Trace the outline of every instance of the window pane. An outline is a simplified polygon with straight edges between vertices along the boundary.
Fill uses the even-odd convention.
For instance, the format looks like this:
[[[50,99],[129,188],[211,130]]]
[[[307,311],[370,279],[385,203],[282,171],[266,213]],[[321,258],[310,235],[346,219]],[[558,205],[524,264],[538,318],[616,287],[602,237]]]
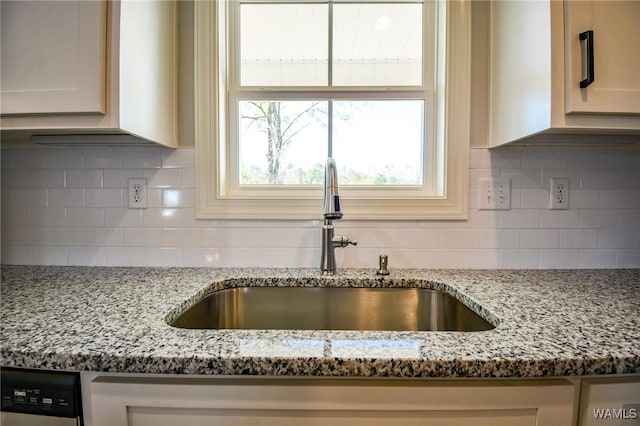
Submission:
[[[282,184],[322,184],[324,177],[324,165],[327,154],[327,101],[239,101],[240,122],[239,131],[239,180],[241,185]]]
[[[333,86],[422,85],[422,4],[409,4],[377,3],[375,4],[334,4],[333,71]]]
[[[334,121],[333,153],[339,168],[339,182],[344,185],[419,185],[423,183],[423,171],[422,167],[424,132],[424,100],[392,101],[334,101]]]
[[[328,82],[328,6],[321,4],[242,4],[240,8],[241,20],[240,48],[241,52],[240,63],[240,81],[243,86],[326,86]]]

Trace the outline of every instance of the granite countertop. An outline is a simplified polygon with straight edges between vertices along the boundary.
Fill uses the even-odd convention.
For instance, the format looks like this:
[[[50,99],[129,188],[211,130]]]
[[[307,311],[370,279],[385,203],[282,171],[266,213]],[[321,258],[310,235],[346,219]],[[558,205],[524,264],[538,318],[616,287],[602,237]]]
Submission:
[[[314,269],[119,268],[111,267],[2,266],[0,340],[2,366],[112,372],[190,374],[296,376],[413,377],[534,377],[640,373],[640,270],[525,270],[393,270],[389,278],[376,277],[374,270],[342,270],[334,277],[323,277]],[[292,278],[304,278],[305,285],[346,286],[350,281],[375,286],[417,286],[441,289],[453,294],[497,326],[494,330],[468,333],[447,332],[301,331],[265,330],[193,330],[173,328],[165,322],[209,291],[231,285],[294,285]]]

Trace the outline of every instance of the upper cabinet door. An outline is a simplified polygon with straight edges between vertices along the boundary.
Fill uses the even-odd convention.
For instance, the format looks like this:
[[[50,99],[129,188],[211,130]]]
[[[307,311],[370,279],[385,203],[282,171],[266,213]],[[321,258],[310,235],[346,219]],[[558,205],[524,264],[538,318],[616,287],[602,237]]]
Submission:
[[[566,113],[597,113],[640,114],[640,1],[635,0],[621,1],[615,0],[603,1],[566,1],[565,2],[565,31],[567,71],[566,76]],[[585,81],[582,85],[587,87],[580,87],[580,81]]]
[[[1,1],[0,5],[1,23],[1,70],[0,87],[2,100],[0,112],[5,114],[105,113],[106,31],[106,1]]]

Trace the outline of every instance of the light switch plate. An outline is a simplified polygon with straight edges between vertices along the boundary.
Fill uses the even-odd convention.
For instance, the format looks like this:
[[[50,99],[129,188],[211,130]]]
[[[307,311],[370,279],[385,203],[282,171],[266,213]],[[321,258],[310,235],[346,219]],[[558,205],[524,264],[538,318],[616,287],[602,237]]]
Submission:
[[[511,210],[511,183],[510,179],[498,178],[481,178],[479,181],[479,201],[478,199],[479,210]]]

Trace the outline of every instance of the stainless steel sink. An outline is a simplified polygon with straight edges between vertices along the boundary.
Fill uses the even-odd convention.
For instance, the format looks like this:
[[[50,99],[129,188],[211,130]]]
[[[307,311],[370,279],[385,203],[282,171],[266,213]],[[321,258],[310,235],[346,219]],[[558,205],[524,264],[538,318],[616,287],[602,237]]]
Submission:
[[[317,287],[239,287],[212,292],[183,313],[170,324],[175,327],[194,329],[277,329],[300,330],[369,330],[392,331],[480,331],[494,329],[492,325],[449,294],[434,290],[411,288],[339,288]]]

